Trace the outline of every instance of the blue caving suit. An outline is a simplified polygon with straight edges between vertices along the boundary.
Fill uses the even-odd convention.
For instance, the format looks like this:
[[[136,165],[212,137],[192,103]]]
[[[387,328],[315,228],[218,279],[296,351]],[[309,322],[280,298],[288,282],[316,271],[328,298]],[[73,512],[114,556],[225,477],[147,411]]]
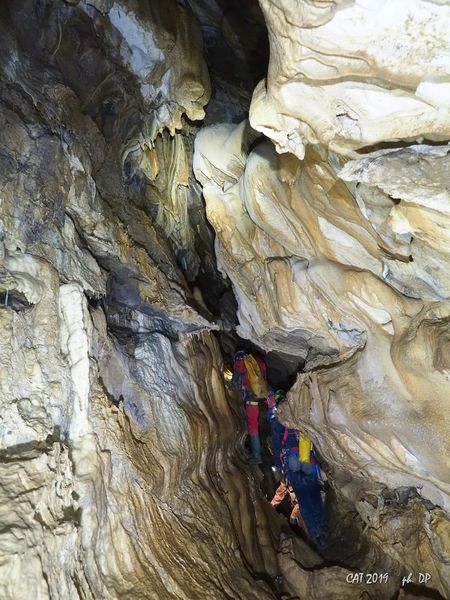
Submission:
[[[275,411],[270,415],[272,441],[275,466],[283,472],[287,481],[293,488],[299,503],[301,516],[311,538],[319,548],[324,548],[327,544],[326,521],[325,513],[315,465],[306,463],[300,463],[298,454],[299,438],[299,431],[294,429],[288,429],[277,420]]]

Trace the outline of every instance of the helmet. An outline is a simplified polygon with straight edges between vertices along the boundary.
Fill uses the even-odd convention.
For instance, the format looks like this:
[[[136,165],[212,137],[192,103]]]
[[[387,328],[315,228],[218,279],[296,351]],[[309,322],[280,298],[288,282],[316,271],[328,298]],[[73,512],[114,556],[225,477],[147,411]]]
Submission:
[[[277,404],[283,400],[286,396],[284,390],[280,389],[275,392],[275,400],[276,404]]]

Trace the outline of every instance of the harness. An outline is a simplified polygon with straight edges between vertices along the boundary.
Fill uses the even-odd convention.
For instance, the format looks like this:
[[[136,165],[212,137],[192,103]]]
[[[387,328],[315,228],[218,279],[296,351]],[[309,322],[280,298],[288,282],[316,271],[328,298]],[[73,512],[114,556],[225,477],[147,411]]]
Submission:
[[[285,444],[289,434],[289,430],[286,426],[284,429],[282,440],[282,446],[284,447]],[[297,449],[298,451],[298,448]]]
[[[286,460],[289,453],[299,453],[299,446],[296,446],[288,448],[283,448],[289,435],[289,430],[286,426],[283,433],[282,442],[282,449],[280,454],[280,458],[283,469],[283,473],[286,474]],[[314,449],[312,449],[310,455],[310,460],[309,464],[312,464],[313,468],[313,473],[319,480],[323,482],[323,478],[320,467],[317,462]],[[298,434],[301,435],[301,433]]]
[[[313,468],[313,473],[321,482],[325,482],[324,481],[320,467],[316,459],[314,448],[311,452]]]
[[[287,457],[289,453],[299,453],[299,447],[297,446],[286,448],[284,447],[286,442],[289,435],[289,428],[285,427],[284,430],[282,440],[282,449],[280,455],[280,459],[282,467],[282,471],[285,477],[287,473]]]

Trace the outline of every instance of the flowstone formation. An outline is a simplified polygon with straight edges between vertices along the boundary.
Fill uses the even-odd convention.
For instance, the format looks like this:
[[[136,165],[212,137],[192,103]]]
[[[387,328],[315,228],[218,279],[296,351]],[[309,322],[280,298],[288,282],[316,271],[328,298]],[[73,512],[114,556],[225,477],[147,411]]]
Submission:
[[[279,526],[256,489],[243,460],[241,415],[224,387],[221,353],[213,332],[218,328],[211,310],[219,304],[227,285],[215,269],[211,232],[206,223],[199,187],[192,175],[193,122],[203,118],[210,91],[198,27],[189,11],[174,2],[157,3],[16,1],[1,3],[0,159],[1,163],[0,254],[1,391],[0,454],[0,597],[5,600],[42,599],[114,599],[273,598],[269,579],[278,573],[274,548]],[[255,577],[254,573],[264,573],[268,583]]]
[[[393,142],[394,147],[401,141],[415,142],[419,137],[434,141],[448,140],[450,133],[450,88],[447,80],[450,51],[449,39],[444,26],[450,19],[450,8],[446,2],[423,0],[356,0],[352,2],[345,0],[260,0],[270,36],[271,56],[267,78],[257,86],[250,111],[250,119],[253,127],[275,141],[278,152],[291,152],[302,160],[307,145],[319,143],[340,154],[350,155],[381,143]]]
[[[449,592],[449,439],[448,432],[450,281],[448,266],[450,219],[448,137],[450,128],[447,74],[449,9],[444,2],[358,0],[354,2],[292,1],[164,0],[3,0],[0,13],[0,598],[55,600],[281,600],[379,600],[420,597],[421,589],[399,590],[402,577],[424,570],[432,574],[427,586],[446,597]],[[243,410],[224,378],[223,348],[232,344],[237,302],[238,334],[273,355],[281,373],[304,365],[280,414],[285,423],[306,430],[315,442],[330,484],[330,546],[323,557],[293,532],[265,499],[260,488],[262,474],[246,462]],[[387,582],[352,579],[355,571],[390,573]],[[270,60],[266,81],[256,82],[266,70],[265,23],[269,32]],[[245,117],[252,86],[256,85],[248,121]]]
[[[250,109],[250,123],[216,125],[197,134],[193,168],[203,187],[208,217],[216,232],[218,265],[231,279],[238,302],[239,334],[267,350],[277,350],[304,358],[306,373],[299,376],[280,415],[287,424],[308,431],[328,466],[329,478],[339,497],[348,499],[366,525],[367,537],[383,552],[417,574],[426,565],[432,576],[432,586],[447,598],[449,592],[450,482],[448,397],[450,393],[449,327],[450,319],[449,253],[450,209],[448,186],[450,172],[448,82],[449,39],[442,32],[442,22],[450,23],[449,7],[433,2],[262,2],[272,48],[267,78],[256,87]],[[396,507],[388,508],[394,494]]]

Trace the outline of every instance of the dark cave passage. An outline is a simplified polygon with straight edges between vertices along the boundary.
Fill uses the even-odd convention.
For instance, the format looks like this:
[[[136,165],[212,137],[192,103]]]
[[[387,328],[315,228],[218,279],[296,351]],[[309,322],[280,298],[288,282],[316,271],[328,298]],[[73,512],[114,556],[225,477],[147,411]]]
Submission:
[[[209,71],[212,87],[212,96],[206,111],[205,124],[209,125],[218,122],[238,123],[247,118],[252,94],[257,83],[266,76],[269,59],[269,45],[266,24],[258,0],[219,0],[212,5],[196,0],[183,0],[192,10],[199,22],[202,33],[205,60]]]
[[[448,590],[448,429],[445,418],[448,395],[448,161],[446,106],[443,36],[450,15],[443,4],[415,0],[389,3],[332,3],[318,0],[4,0],[0,7],[0,497],[0,600],[250,600],[408,600],[445,597]],[[247,397],[231,382],[239,350],[265,361],[267,390]],[[281,388],[289,397],[274,404],[269,400]],[[320,538],[324,505],[328,540]],[[371,572],[387,578],[368,582]],[[299,457],[309,439],[307,460]]]

